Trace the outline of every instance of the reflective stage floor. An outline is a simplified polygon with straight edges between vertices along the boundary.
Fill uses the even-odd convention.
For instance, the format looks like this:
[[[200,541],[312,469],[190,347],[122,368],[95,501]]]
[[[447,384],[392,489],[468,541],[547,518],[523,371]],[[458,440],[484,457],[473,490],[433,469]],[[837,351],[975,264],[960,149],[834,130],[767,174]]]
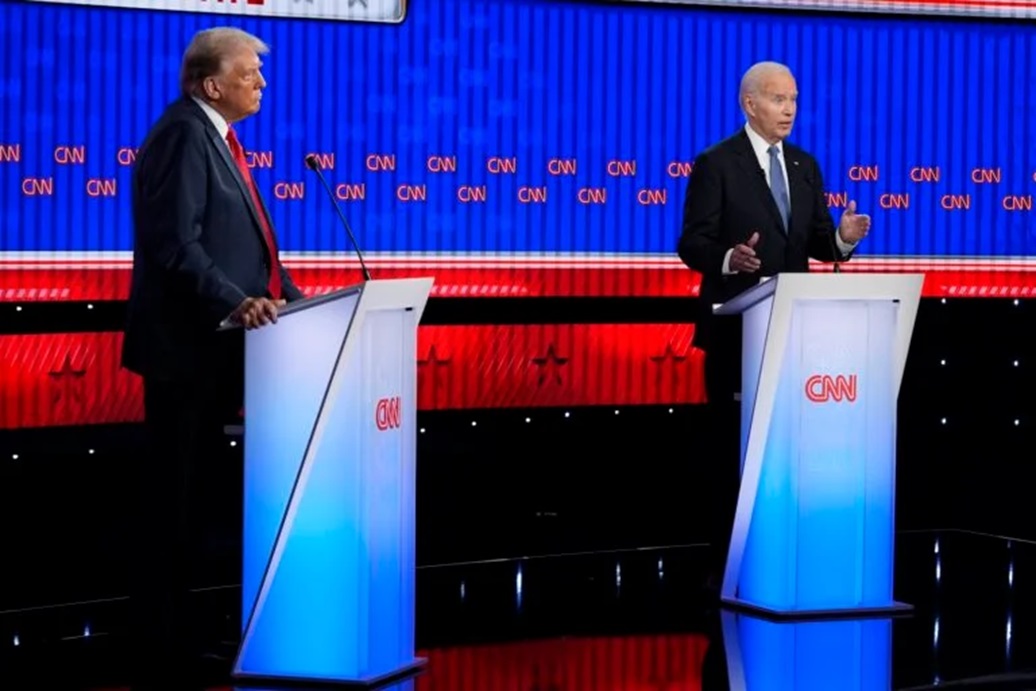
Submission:
[[[425,673],[392,689],[555,691],[594,690],[663,691],[705,689],[793,690],[812,689],[1036,688],[1036,544],[971,533],[950,531],[900,534],[897,539],[896,598],[916,607],[912,615],[892,619],[799,623],[773,623],[716,608],[703,589],[705,548],[693,546],[542,557],[423,567],[418,572],[417,638],[420,656],[428,658]],[[0,688],[124,688],[123,625],[126,601],[114,600],[0,614]],[[206,619],[200,624],[208,644],[206,683],[212,688],[227,688],[230,663],[236,646],[237,587],[208,588],[196,594]]]

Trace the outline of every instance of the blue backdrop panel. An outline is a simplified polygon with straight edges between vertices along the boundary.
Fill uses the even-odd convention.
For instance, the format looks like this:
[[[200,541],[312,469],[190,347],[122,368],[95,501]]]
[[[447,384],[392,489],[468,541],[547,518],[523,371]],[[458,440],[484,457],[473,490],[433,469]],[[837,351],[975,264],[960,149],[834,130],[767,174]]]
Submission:
[[[414,0],[400,24],[307,19],[231,17],[212,14],[5,2],[0,9],[0,250],[125,251],[131,248],[130,186],[132,153],[164,106],[177,95],[179,58],[193,32],[215,24],[237,24],[269,41],[263,111],[239,127],[286,251],[346,251],[348,247],[326,198],[304,163],[306,153],[321,153],[366,249],[373,252],[482,253],[486,252],[673,253],[679,231],[687,161],[743,124],[736,99],[741,72],[756,60],[773,59],[789,63],[800,81],[800,112],[792,139],[818,155],[836,207],[853,198],[876,219],[863,255],[1027,256],[1034,244],[1030,212],[1036,166],[1031,135],[1036,67],[1033,25],[947,19],[754,12],[644,4],[608,5],[550,1]],[[542,190],[546,203],[523,203],[525,186]]]

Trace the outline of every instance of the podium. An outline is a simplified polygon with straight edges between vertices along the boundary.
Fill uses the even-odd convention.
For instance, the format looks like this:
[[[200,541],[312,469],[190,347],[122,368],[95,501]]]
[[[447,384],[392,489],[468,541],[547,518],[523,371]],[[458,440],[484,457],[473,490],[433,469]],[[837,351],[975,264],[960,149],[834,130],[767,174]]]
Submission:
[[[374,685],[417,671],[425,662],[415,658],[415,551],[416,331],[432,286],[432,278],[369,281],[326,295],[291,303],[279,312],[278,323],[245,332],[245,388],[242,637],[232,673],[236,679],[254,682],[353,685]]]
[[[830,274],[793,273],[767,279],[713,310],[716,315],[741,315],[743,328],[741,423],[741,484],[721,592],[721,602],[776,618],[848,617],[902,613],[913,608],[893,600],[893,570],[897,399],[922,289],[922,275]]]

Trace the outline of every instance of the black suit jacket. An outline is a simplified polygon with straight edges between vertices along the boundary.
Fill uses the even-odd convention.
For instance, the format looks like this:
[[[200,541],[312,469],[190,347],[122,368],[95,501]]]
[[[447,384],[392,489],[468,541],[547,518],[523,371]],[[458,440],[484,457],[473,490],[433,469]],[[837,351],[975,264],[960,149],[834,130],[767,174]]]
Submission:
[[[806,272],[810,257],[824,261],[846,261],[835,245],[835,227],[827,205],[820,169],[815,159],[803,150],[785,142],[783,146],[791,204],[790,230],[786,232],[777,207],[746,132],[742,129],[736,134],[701,153],[695,161],[686,192],[682,231],[678,247],[678,254],[687,266],[702,274],[699,308],[694,343],[707,351],[714,332],[712,304],[725,302],[759,282],[760,277],[786,272]],[[727,251],[750,238],[756,231],[761,236],[755,250],[763,266],[757,273],[724,275],[721,268]]]
[[[196,375],[211,359],[218,343],[217,328],[245,298],[266,296],[271,262],[257,214],[269,215],[264,203],[257,210],[226,145],[205,112],[191,99],[185,97],[172,104],[153,127],[138,152],[133,178],[134,262],[122,362],[126,368],[141,375],[162,378]],[[282,266],[283,297],[290,301],[304,297]]]

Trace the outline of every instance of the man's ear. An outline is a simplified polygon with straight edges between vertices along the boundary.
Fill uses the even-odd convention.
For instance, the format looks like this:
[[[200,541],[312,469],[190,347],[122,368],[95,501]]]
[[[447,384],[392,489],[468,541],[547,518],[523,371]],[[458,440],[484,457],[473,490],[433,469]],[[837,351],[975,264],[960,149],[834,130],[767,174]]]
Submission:
[[[744,97],[742,104],[743,109],[746,114],[754,116],[755,114],[755,107],[754,100],[750,94]]]
[[[217,80],[213,77],[206,77],[202,83],[202,89],[208,100],[213,101],[219,100],[221,93]]]

